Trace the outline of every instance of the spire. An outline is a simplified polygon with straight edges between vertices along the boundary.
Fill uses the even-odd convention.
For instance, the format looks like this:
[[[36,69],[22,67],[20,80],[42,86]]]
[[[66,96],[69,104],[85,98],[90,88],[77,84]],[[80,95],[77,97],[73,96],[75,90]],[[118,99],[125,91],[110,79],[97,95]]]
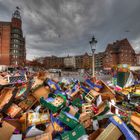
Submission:
[[[16,9],[12,15],[12,19],[13,18],[21,19],[20,10],[20,9],[17,5]]]

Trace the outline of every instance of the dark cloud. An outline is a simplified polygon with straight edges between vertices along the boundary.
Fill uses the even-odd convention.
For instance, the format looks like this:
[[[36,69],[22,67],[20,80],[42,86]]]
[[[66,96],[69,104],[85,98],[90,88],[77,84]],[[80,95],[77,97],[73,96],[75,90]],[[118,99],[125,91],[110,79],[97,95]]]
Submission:
[[[27,56],[28,60],[38,56],[53,55],[64,55],[71,54],[69,55],[81,54],[85,52],[90,52],[89,41],[94,33],[98,41],[97,47],[97,51],[104,51],[108,43],[127,37],[134,48],[137,52],[140,51],[140,46],[139,48],[140,40],[140,27],[139,29],[140,21],[139,15],[140,11],[140,0],[21,0],[0,0],[0,20],[10,20],[12,11],[14,10],[16,6],[19,6],[21,9],[23,24],[24,33],[26,37]],[[124,32],[129,31],[130,32]]]

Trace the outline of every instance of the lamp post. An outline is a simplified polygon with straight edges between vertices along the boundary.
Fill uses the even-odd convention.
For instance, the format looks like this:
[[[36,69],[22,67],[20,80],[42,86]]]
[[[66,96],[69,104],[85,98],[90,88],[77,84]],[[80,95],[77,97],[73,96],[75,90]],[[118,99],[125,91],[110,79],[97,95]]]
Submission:
[[[92,76],[95,77],[95,53],[97,41],[95,37],[94,38],[94,34],[92,38],[90,42],[89,40],[90,48],[91,46],[92,56]]]

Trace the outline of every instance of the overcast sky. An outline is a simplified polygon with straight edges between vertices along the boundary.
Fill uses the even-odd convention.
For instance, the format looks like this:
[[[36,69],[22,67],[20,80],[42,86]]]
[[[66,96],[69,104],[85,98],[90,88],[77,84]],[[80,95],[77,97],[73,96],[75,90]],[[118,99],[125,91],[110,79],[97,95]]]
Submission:
[[[82,54],[86,52],[90,52],[89,40],[91,39],[93,34],[94,34],[98,41],[97,46],[97,52],[104,51],[108,43],[112,43],[113,41],[121,39],[127,37],[132,45],[136,52],[140,52],[140,0],[0,0],[0,21],[10,21],[12,13],[17,6],[21,7],[21,12],[23,23],[23,31],[26,38],[27,59],[32,59],[36,57],[42,56],[55,55],[60,56]]]

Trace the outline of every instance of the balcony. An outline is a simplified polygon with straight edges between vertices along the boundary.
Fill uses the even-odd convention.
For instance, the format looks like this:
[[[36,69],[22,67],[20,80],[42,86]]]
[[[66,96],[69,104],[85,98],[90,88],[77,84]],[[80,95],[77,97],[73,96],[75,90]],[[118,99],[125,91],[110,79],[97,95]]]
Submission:
[[[20,41],[16,42],[12,40],[11,41],[11,46],[15,45],[13,44],[17,45],[24,46],[24,43]]]
[[[11,32],[13,34],[17,34],[22,35],[22,31],[18,29],[12,29]]]
[[[24,38],[20,36],[12,36],[11,34],[11,39],[13,40],[14,39],[18,40],[22,42],[24,42]]]

